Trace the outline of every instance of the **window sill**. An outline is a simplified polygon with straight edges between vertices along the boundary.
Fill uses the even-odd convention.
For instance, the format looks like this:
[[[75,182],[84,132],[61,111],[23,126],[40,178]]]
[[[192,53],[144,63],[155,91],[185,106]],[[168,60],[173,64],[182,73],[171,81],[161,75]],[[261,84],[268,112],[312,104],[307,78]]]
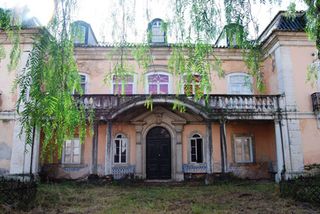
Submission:
[[[83,168],[88,166],[86,164],[82,164],[68,163],[62,163],[60,166],[63,168]]]

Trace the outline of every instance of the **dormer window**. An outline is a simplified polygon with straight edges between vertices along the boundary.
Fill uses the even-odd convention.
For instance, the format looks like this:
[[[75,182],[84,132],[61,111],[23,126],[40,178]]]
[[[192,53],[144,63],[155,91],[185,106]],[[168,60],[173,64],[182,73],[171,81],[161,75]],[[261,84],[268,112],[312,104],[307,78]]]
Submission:
[[[165,29],[163,20],[159,19],[154,19],[154,20],[150,22],[148,28],[148,32],[150,33],[149,38],[149,42],[152,43],[165,43],[166,41],[166,31]]]

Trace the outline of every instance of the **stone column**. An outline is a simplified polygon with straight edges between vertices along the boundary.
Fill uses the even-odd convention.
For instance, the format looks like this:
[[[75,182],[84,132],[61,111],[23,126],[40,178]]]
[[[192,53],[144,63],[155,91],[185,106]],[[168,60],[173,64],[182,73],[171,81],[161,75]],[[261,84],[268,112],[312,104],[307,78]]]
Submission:
[[[213,174],[213,163],[212,165],[213,159],[212,160],[213,155],[213,151],[212,138],[212,130],[211,121],[208,121],[207,124],[206,129],[207,127],[206,133],[207,131],[207,153],[206,151],[207,157],[207,173],[211,174],[212,172]]]
[[[184,125],[175,123],[172,125],[174,125],[176,133],[176,137],[175,142],[176,140],[176,173],[175,180],[178,181],[182,181],[184,178],[184,176],[182,168],[182,134],[183,126]]]
[[[98,174],[97,164],[98,154],[98,135],[99,121],[94,121],[94,131],[92,145],[92,168],[91,173],[94,174]]]
[[[284,175],[286,169],[284,153],[284,142],[282,132],[281,121],[279,120],[275,120],[274,124],[275,128],[276,146],[277,163],[277,167],[276,182],[278,182],[282,179],[282,175]]]
[[[107,140],[106,145],[105,162],[105,174],[107,175],[111,175],[112,173],[112,121],[108,120],[107,123],[107,134],[106,138]]]
[[[135,123],[136,135],[136,154],[135,173],[137,177],[142,178],[143,176],[143,163],[142,158],[143,160],[142,147],[142,132],[141,134],[143,127],[143,123]]]
[[[227,122],[223,119],[221,120],[220,121],[220,137],[221,155],[221,172],[223,173],[227,172],[227,152],[226,137],[225,122]]]

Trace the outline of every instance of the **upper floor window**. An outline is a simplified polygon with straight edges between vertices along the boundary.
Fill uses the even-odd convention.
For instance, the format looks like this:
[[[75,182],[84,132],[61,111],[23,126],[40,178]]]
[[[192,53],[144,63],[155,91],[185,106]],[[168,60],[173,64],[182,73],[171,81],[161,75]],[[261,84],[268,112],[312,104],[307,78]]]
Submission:
[[[253,154],[252,137],[250,136],[234,136],[234,152],[235,162],[238,163],[252,163],[253,161]]]
[[[232,74],[229,74],[228,77],[228,93],[231,94],[253,94],[252,83],[252,79],[250,75],[243,73],[236,73]]]
[[[162,24],[164,24],[163,20],[157,18],[150,22],[149,25],[148,30],[150,34],[149,41],[149,42],[154,43],[165,43],[166,41],[166,35],[164,27],[166,27]]]
[[[114,75],[113,78],[113,94],[124,94],[128,95],[129,94],[133,94],[134,83],[134,79],[133,75],[128,75],[124,77],[122,77]]]
[[[147,90],[149,94],[168,94],[170,91],[169,84],[170,82],[170,78],[168,74],[162,73],[151,73],[147,75],[147,79],[148,83],[147,85],[148,89]]]
[[[122,134],[118,134],[115,139],[114,142],[114,163],[127,163],[127,154],[128,148],[127,150],[128,142],[128,141],[126,137]]]
[[[194,75],[188,76],[184,76],[184,94],[190,95],[193,94],[200,93],[201,87],[200,89],[201,76],[196,74]]]
[[[86,89],[87,85],[87,76],[83,74],[80,74],[80,85],[84,94],[88,91],[86,91],[87,87]]]
[[[74,139],[70,140],[67,140],[64,145],[63,151],[63,155],[62,162],[65,164],[80,164],[81,160],[81,147],[80,140],[78,139]]]
[[[202,163],[203,161],[203,141],[202,137],[198,134],[194,134],[190,139],[190,148],[191,146],[190,154],[190,158],[191,162],[196,163]]]

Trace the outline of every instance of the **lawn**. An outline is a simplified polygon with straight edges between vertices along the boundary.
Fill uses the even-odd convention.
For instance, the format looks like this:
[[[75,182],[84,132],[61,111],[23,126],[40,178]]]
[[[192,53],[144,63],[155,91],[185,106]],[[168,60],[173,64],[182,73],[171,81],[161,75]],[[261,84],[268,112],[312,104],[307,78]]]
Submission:
[[[176,183],[178,184],[155,184],[145,183],[125,185],[114,184],[102,185],[69,183],[49,184],[41,184],[39,187],[35,206],[29,213],[320,213],[320,207],[315,207],[306,203],[296,202],[290,199],[284,199],[279,197],[279,189],[277,185],[271,182],[241,182],[225,184],[211,185]],[[2,207],[10,213],[14,211],[6,207]]]

